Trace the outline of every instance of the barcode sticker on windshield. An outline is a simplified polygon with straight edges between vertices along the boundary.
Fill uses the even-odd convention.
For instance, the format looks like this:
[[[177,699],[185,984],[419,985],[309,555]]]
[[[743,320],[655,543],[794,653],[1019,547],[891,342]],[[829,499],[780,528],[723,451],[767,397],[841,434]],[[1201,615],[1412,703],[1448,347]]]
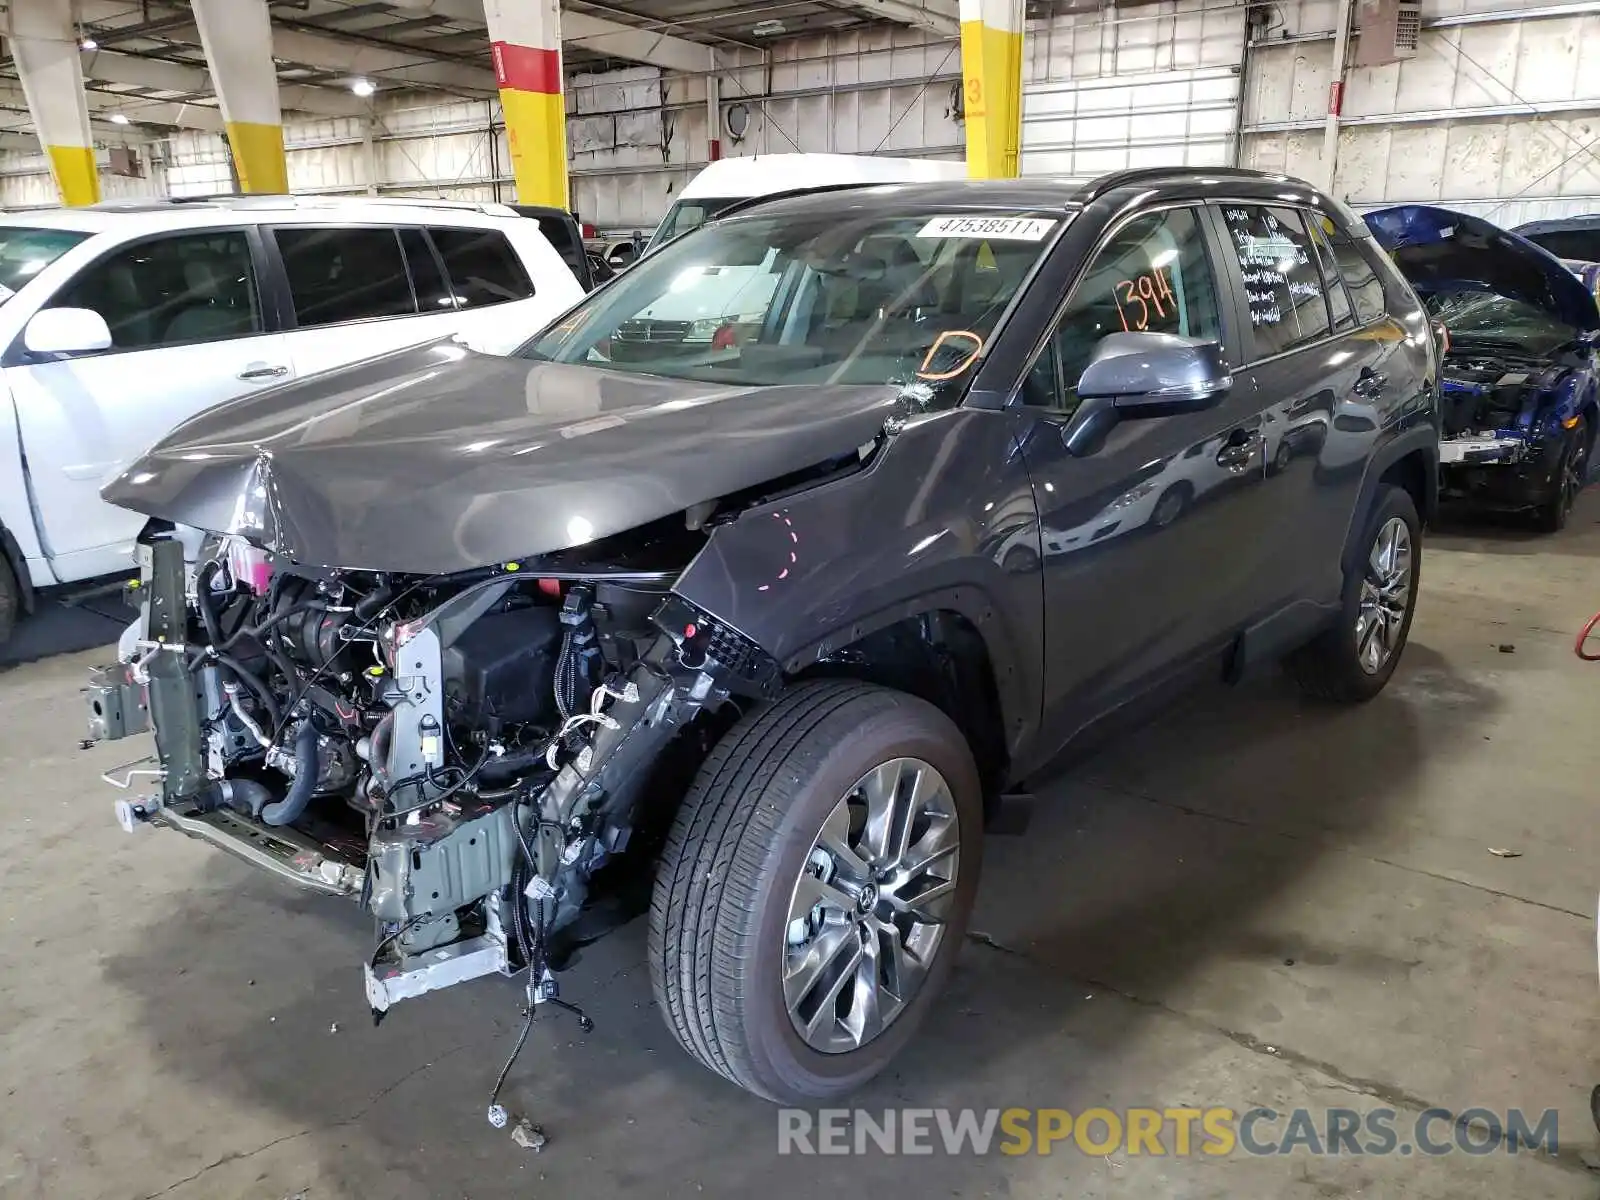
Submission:
[[[928,238],[981,238],[1037,242],[1043,240],[1056,225],[1054,219],[1014,217],[996,217],[951,215],[932,218],[919,232],[917,236]]]

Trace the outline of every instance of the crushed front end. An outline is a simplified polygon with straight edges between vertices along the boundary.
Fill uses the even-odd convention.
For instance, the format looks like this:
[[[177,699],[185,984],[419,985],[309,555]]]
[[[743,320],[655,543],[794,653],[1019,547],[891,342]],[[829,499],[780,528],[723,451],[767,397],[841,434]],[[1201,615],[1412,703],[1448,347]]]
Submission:
[[[480,976],[530,970],[529,995],[554,999],[554,975],[576,948],[641,910],[672,806],[649,801],[681,794],[684,779],[735,709],[729,696],[760,696],[777,685],[778,667],[752,644],[675,595],[670,587],[694,548],[680,521],[675,531],[636,531],[611,561],[574,565],[561,555],[440,576],[295,568],[236,538],[211,538],[192,565],[176,537],[159,531],[142,538],[142,617],[121,643],[118,665],[97,671],[88,692],[92,736],[112,739],[154,730],[156,753],[107,778],[122,787],[154,779],[154,791],[116,805],[124,827],[165,826],[203,840],[298,886],[355,899],[375,918],[374,946],[364,966],[367,996],[376,1017],[401,1000]]]

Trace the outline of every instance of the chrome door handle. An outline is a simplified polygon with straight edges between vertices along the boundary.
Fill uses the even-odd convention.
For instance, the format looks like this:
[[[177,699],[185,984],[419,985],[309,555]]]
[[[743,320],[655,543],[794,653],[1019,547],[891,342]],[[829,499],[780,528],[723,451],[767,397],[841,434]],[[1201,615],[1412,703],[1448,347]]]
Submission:
[[[264,365],[249,368],[241,372],[237,377],[242,380],[253,380],[277,378],[287,375],[289,368],[281,365],[271,366]]]
[[[1386,374],[1374,371],[1369,367],[1363,368],[1351,390],[1357,395],[1367,398],[1373,398],[1381,393],[1387,381]]]
[[[1242,429],[1235,429],[1215,457],[1218,465],[1236,472],[1246,469],[1257,452],[1266,442],[1263,434]]]

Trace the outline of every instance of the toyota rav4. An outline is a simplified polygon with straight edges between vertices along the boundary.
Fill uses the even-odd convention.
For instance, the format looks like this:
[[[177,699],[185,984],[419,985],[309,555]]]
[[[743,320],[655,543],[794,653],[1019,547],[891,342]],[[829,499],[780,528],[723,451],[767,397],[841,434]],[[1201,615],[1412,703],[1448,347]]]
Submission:
[[[530,1015],[581,945],[647,912],[652,981],[663,1016],[688,1054],[735,1083],[770,1099],[814,1102],[861,1085],[911,1039],[957,955],[978,884],[986,819],[1089,726],[1205,672],[1232,679],[1280,658],[1315,697],[1361,702],[1385,687],[1404,647],[1418,587],[1421,531],[1436,499],[1438,348],[1419,300],[1347,207],[1294,180],[1223,170],[1125,172],[1083,187],[1040,181],[857,186],[752,201],[651,254],[506,359],[440,341],[247,397],[188,420],[108,486],[107,499],[151,518],[142,537],[144,613],[89,691],[91,725],[105,738],[154,729],[156,754],[114,779],[155,778],[153,793],[118,805],[124,825],[159,824],[208,841],[294,884],[359,900],[376,924],[362,967],[372,1011],[480,976],[525,974]],[[723,279],[728,303],[689,323],[652,317],[664,296],[693,289],[704,310]]]

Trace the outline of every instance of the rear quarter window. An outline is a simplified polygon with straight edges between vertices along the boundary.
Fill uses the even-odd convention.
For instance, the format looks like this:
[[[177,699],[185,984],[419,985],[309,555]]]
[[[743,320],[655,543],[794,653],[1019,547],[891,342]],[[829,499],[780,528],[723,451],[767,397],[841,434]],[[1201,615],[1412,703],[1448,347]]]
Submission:
[[[1356,241],[1340,237],[1332,241],[1333,257],[1353,303],[1357,323],[1365,325],[1383,318],[1387,312],[1383,282],[1368,254],[1381,253],[1371,243],[1366,253]]]
[[[526,299],[534,294],[533,284],[507,237],[497,230],[432,227],[430,234],[441,258],[458,307],[474,308]]]

